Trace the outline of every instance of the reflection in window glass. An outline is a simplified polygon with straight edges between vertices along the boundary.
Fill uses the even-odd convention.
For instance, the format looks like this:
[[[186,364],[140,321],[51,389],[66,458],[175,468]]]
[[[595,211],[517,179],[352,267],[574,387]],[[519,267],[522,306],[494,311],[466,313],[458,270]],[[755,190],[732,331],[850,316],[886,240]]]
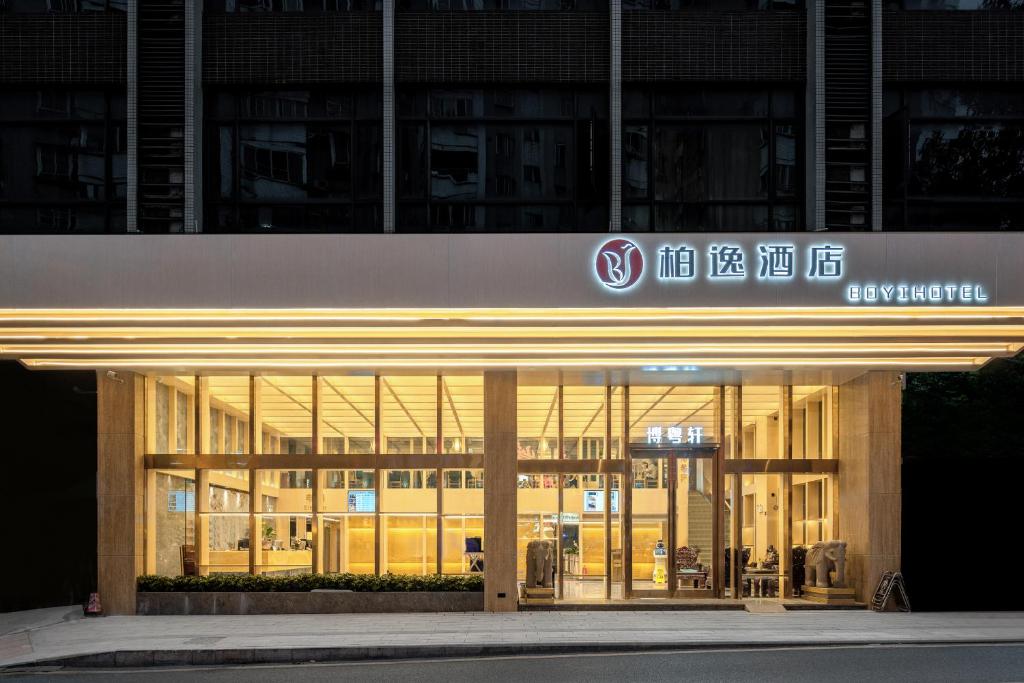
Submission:
[[[708,11],[781,10],[798,8],[803,6],[803,0],[623,0],[623,10],[695,10]]]
[[[627,89],[624,95],[623,172],[623,224],[627,230],[707,231],[800,229],[798,205],[802,188],[802,168],[799,162],[800,131],[795,121],[796,97],[792,91],[708,90],[675,91]]]
[[[204,10],[209,13],[253,13],[274,12],[297,13],[310,13],[364,11],[381,11],[380,0],[204,0]]]
[[[922,10],[993,10],[1024,9],[1024,0],[887,0],[887,7],[891,9]]]
[[[416,11],[480,11],[493,10],[516,11],[590,11],[606,9],[607,5],[595,0],[398,0],[398,6],[399,10]]]
[[[293,90],[208,93],[208,137],[218,143],[207,148],[208,231],[238,232],[243,231],[370,231],[379,228],[379,203],[382,191],[382,168],[381,109],[379,93]]]
[[[894,229],[946,229],[957,230],[1014,229],[1022,226],[1021,202],[1024,198],[1024,96],[1015,90],[993,89],[988,90],[936,88],[907,90],[890,89],[886,92],[883,131],[883,197],[887,227]]]
[[[403,200],[399,210],[400,230],[500,230],[607,229],[607,96],[602,92],[546,90],[410,90],[400,94],[398,105],[398,195]]]

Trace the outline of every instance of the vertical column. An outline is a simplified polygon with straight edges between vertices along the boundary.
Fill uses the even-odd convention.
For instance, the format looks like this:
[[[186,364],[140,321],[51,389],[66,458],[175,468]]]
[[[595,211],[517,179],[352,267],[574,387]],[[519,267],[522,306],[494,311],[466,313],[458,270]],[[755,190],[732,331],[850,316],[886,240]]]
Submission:
[[[779,559],[780,585],[780,598],[792,597],[792,532],[793,516],[792,493],[792,472],[785,472],[781,476],[780,502],[781,506],[779,518],[782,526],[780,537]],[[788,381],[782,390],[780,429],[782,446],[782,457],[790,461],[793,456],[793,395],[792,386]]]
[[[442,399],[444,387],[442,374],[437,375],[435,410],[436,424],[435,454],[438,458],[438,466],[435,471],[436,491],[436,574],[443,574],[443,470],[440,466],[440,458],[444,451],[443,446],[443,438]]]
[[[610,0],[610,65],[609,102],[610,159],[609,174],[609,232],[621,232],[621,222],[622,124],[621,101],[622,80],[621,76],[622,56],[621,40],[622,26],[622,0]]]
[[[395,230],[395,111],[394,105],[395,91],[394,66],[394,34],[395,0],[383,0],[383,123],[382,131],[383,149],[383,232],[392,234]]]
[[[202,83],[201,72],[202,50],[202,0],[185,0],[184,15],[185,59],[184,82],[184,212],[183,230],[187,233],[201,232],[202,200],[201,180],[202,170],[201,156],[202,144]]]
[[[627,599],[631,597],[632,591],[632,511],[633,471],[630,446],[629,386],[626,382],[623,387],[622,428],[622,441],[621,446],[624,463],[624,470],[620,503],[621,509],[621,537],[623,573],[623,597]]]
[[[874,589],[883,571],[901,569],[901,475],[900,470],[901,428],[900,417],[901,383],[897,373],[877,371],[867,373],[839,387],[839,485],[841,510],[839,515],[837,539],[847,541],[846,585],[854,588],[858,601],[865,601]]]
[[[825,111],[824,2],[811,2],[808,7],[807,38],[807,80],[805,104],[806,133],[805,157],[806,169],[805,181],[806,229],[811,230],[823,230],[825,226]]]
[[[137,195],[138,191],[137,174],[137,97],[138,93],[137,62],[137,44],[138,0],[127,0],[127,24],[126,28],[127,46],[126,103],[126,165],[127,181],[126,194],[126,229],[128,233],[138,232],[137,209]]]
[[[871,230],[878,231],[883,230],[882,209],[883,142],[882,137],[883,115],[883,91],[882,68],[883,51],[882,28],[882,0],[872,0],[871,7],[872,12],[871,29],[872,33],[871,100],[871,212]]]
[[[743,561],[743,540],[742,536],[743,520],[743,474],[733,474],[732,479],[732,490],[733,496],[730,523],[731,530],[730,537],[730,568],[731,572],[730,583],[733,599],[742,599],[743,595],[742,579]],[[735,459],[743,459],[743,406],[742,385],[735,385],[735,397],[733,433],[735,444],[733,453]]]
[[[194,538],[197,574],[204,575],[209,564],[209,519],[205,513],[209,513],[209,470],[197,469],[195,473],[195,533]],[[195,379],[194,421],[196,428],[194,453],[198,456],[208,452],[210,423],[209,422],[209,379],[196,374]]]
[[[713,553],[712,558],[712,582],[714,597],[719,598],[724,597],[724,580],[725,522],[724,447],[725,441],[724,437],[726,428],[725,417],[725,405],[726,395],[725,386],[718,386],[717,391],[716,406],[716,429],[719,436],[719,447],[716,449],[712,467],[712,499],[714,503],[714,512],[712,539]]]
[[[557,576],[557,594],[560,599],[564,599],[564,559],[563,536],[564,474],[560,472],[557,475],[557,511],[555,553]],[[558,376],[557,407],[557,415],[558,423],[557,427],[558,455],[559,460],[565,460],[564,433],[564,389],[562,373],[560,370]]]
[[[383,471],[380,465],[381,461],[380,456],[385,450],[381,442],[382,438],[381,421],[381,378],[379,374],[375,374],[374,381],[374,449],[375,460],[374,467],[374,486],[375,490],[374,501],[374,574],[379,576],[381,563],[380,558],[381,520],[380,509],[381,505],[382,479]],[[394,0],[386,0],[386,5]]]
[[[742,577],[743,565],[742,521],[743,517],[743,474],[732,474],[732,504],[730,540],[731,546],[730,571],[730,585],[733,599],[742,599],[743,595]]]
[[[312,521],[312,571],[316,574],[323,573],[323,563],[324,559],[321,544],[322,534],[322,522],[320,514],[321,470],[316,466],[312,471],[311,509]],[[312,375],[312,446],[314,455],[323,454],[326,450],[323,443],[324,436],[323,403],[322,393],[323,379],[318,375]]]
[[[604,585],[605,599],[610,600],[612,596],[612,527],[611,523],[612,509],[612,490],[611,485],[613,474],[608,472],[603,475],[604,492],[604,502],[603,522],[605,543],[604,548],[604,555],[605,579]],[[611,460],[612,434],[612,387],[609,380],[606,376],[605,397],[605,439],[604,460]]]
[[[134,373],[109,373],[100,370],[97,374],[97,513],[98,544],[97,551],[98,589],[106,614],[134,614],[136,607],[136,577],[144,572],[144,537],[143,522],[145,493],[144,436],[144,378]]]
[[[253,455],[260,455],[263,451],[262,435],[261,378],[257,375],[250,375],[249,400],[249,453]]]
[[[516,551],[516,529],[517,499],[516,495],[517,457],[516,443],[517,429],[517,376],[514,370],[484,372],[484,521],[486,545],[485,610],[494,612],[513,611],[517,610]]]

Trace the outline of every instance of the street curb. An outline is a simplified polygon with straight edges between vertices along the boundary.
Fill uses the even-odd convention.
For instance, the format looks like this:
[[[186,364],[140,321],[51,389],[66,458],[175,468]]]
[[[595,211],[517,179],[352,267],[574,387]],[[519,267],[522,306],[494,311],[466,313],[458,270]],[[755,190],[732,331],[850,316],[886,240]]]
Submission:
[[[884,640],[873,639],[856,641],[786,642],[736,642],[732,641],[635,643],[555,643],[429,645],[363,647],[253,648],[209,649],[129,650],[74,655],[0,667],[0,671],[9,673],[21,669],[58,668],[126,668],[263,664],[294,664],[322,662],[371,661],[508,656],[539,656],[605,653],[635,653],[677,651],[757,649],[810,649],[828,647],[902,646],[964,646],[1024,644],[1022,639],[959,640]]]

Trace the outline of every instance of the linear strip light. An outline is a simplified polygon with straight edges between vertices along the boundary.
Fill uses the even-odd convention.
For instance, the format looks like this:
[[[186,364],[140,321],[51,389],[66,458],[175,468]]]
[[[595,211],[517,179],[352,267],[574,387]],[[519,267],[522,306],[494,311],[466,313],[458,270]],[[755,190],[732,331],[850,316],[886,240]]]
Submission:
[[[939,357],[837,358],[824,357],[814,359],[792,358],[766,358],[756,359],[728,358],[635,358],[547,359],[518,358],[504,359],[388,359],[383,365],[390,367],[418,368],[453,367],[477,368],[496,367],[597,367],[604,368],[627,367],[759,367],[785,366],[814,367],[841,366],[845,367],[894,366],[904,367],[979,366],[988,361],[989,357]],[[245,358],[235,359],[186,358],[141,360],[132,358],[112,359],[95,359],[85,362],[71,359],[29,358],[21,361],[30,368],[231,368],[250,369],[365,368],[372,363],[365,360]]]
[[[138,356],[179,354],[192,355],[218,355],[263,354],[282,355],[321,354],[333,356],[354,355],[369,355],[498,354],[566,354],[575,355],[601,353],[620,355],[643,353],[789,353],[806,354],[825,351],[845,353],[884,353],[889,352],[938,353],[943,352],[985,354],[1014,353],[1022,344],[953,342],[907,343],[903,342],[863,343],[743,343],[725,342],[713,344],[674,343],[612,344],[603,343],[491,344],[339,344],[335,345],[321,344],[143,344],[127,342],[122,344],[68,344],[0,345],[0,355],[18,356],[47,354],[91,356],[95,355],[128,354]]]
[[[701,320],[764,320],[782,317],[808,319],[893,319],[922,318],[935,320],[966,319],[1024,318],[1024,307],[979,306],[975,307],[907,306],[893,307],[865,306],[861,307],[627,307],[505,308],[440,308],[325,309],[321,308],[255,309],[218,309],[214,308],[176,309],[141,308],[137,309],[0,309],[0,323],[49,321],[58,322],[93,321],[128,322],[198,322],[251,321],[274,322],[303,321],[337,322],[360,321],[399,321],[420,322],[433,320],[456,321],[535,321],[558,320],[628,321]]]
[[[999,337],[1024,340],[1024,325],[859,325],[815,326],[772,325],[758,326],[691,326],[503,327],[446,327],[426,326],[402,328],[386,327],[368,328],[194,328],[0,328],[0,341],[26,342],[33,341],[69,341],[163,339],[174,340],[197,339],[206,340],[267,339],[299,340],[316,339],[485,339],[500,340],[524,338],[572,339],[671,338],[821,338],[865,337],[872,338],[897,337]]]

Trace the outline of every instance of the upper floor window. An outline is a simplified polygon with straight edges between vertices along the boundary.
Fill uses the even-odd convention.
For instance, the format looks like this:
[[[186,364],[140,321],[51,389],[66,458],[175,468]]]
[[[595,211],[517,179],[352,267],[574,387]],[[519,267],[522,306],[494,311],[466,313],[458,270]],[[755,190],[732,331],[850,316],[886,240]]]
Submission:
[[[118,12],[126,12],[128,0],[0,0],[0,13],[5,12],[19,14],[97,12],[109,11]]]
[[[885,94],[883,190],[886,227],[896,229],[1024,229],[1024,95],[1016,90],[992,90],[931,88],[927,89],[888,90]]]
[[[623,229],[636,231],[659,230],[676,231],[791,230],[801,228],[799,206],[802,193],[801,130],[794,91],[691,89],[655,89],[625,89],[623,101],[623,148],[622,153]]]
[[[745,11],[768,10],[790,10],[803,8],[803,0],[623,0],[623,10],[690,10],[713,11]]]
[[[205,0],[204,5],[205,11],[211,13],[252,13],[273,12],[296,13],[311,13],[365,11],[381,11],[381,0]]]
[[[939,11],[954,10],[1001,10],[1024,9],[1024,0],[887,0],[886,4],[889,9],[920,10],[935,10]]]
[[[125,230],[125,202],[127,183],[126,105],[123,93],[53,89],[0,92],[0,223],[4,232],[119,232]]]
[[[602,0],[398,0],[398,9],[410,11],[478,11],[493,10],[516,11],[607,11],[608,3]]]
[[[301,232],[375,231],[381,228],[382,158],[380,94],[375,90],[352,92],[295,90],[210,92],[207,96],[207,164],[205,173],[207,205],[206,232],[292,231]]]
[[[397,156],[398,226],[405,231],[436,230],[468,231],[487,230],[534,231],[557,230],[607,230],[608,127],[607,118],[608,99],[606,91],[581,91],[549,89],[418,89],[400,93],[398,101]]]

